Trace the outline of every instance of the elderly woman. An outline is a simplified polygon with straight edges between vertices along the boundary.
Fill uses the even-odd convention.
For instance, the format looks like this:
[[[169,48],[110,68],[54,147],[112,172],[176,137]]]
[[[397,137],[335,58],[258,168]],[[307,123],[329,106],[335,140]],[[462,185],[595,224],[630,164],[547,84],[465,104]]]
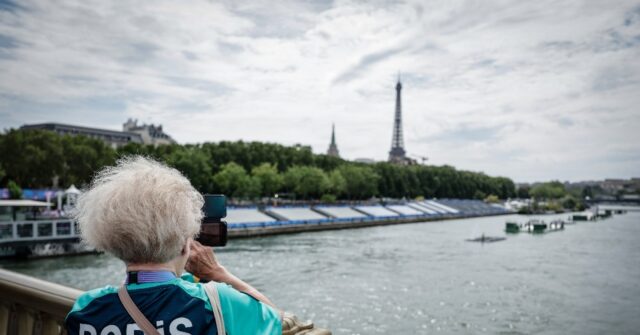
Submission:
[[[126,265],[126,281],[121,288],[109,286],[87,292],[79,297],[66,319],[68,334],[95,335],[131,335],[150,334],[176,335],[189,334],[215,334],[223,330],[228,334],[282,334],[280,313],[264,295],[232,274],[218,263],[211,248],[205,247],[193,240],[200,230],[203,198],[179,172],[154,161],[141,157],[131,157],[119,161],[115,167],[106,168],[97,175],[90,189],[79,197],[75,215],[84,241],[101,251],[105,251],[124,261]],[[205,285],[195,279],[212,282]],[[182,273],[185,268],[194,276]]]

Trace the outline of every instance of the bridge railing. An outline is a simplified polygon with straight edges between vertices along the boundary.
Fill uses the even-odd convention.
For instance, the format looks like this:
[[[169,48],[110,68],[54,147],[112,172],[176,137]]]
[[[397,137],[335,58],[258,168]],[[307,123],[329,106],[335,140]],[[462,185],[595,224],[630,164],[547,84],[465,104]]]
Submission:
[[[49,335],[66,334],[63,322],[67,314],[71,309],[74,302],[82,292],[78,290],[17,273],[0,269],[0,318],[0,335],[24,334]]]
[[[65,219],[67,220],[48,220],[26,221],[20,221],[0,222],[0,243],[6,242],[29,241],[67,239],[79,237],[79,232],[76,221]]]

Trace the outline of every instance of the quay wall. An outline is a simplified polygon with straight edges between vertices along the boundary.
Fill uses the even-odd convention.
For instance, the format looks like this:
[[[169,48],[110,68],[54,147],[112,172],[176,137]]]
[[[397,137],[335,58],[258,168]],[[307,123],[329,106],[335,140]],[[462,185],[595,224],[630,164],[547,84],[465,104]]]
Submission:
[[[236,215],[231,215],[234,219],[228,221],[229,238],[247,237],[326,230],[345,229],[443,220],[496,215],[512,214],[513,212],[498,205],[492,205],[476,200],[450,199],[443,200],[409,201],[397,204],[383,205],[352,206],[324,205],[309,207],[299,206],[277,207],[271,207],[260,210],[254,206],[253,210],[271,216],[270,220],[257,220],[252,223],[248,216],[244,221]],[[229,208],[228,213],[233,213],[244,209]]]
[[[279,225],[261,226],[254,226],[245,228],[239,227],[231,227],[228,232],[229,239],[238,238],[245,238],[272,235],[331,230],[349,229],[400,224],[416,223],[421,222],[431,222],[456,219],[489,216],[508,215],[514,213],[508,212],[501,212],[501,213],[466,215],[460,215],[440,216],[436,217],[430,216],[393,217],[385,218],[370,218],[355,220],[327,221],[321,222],[314,221],[304,222],[283,222]]]

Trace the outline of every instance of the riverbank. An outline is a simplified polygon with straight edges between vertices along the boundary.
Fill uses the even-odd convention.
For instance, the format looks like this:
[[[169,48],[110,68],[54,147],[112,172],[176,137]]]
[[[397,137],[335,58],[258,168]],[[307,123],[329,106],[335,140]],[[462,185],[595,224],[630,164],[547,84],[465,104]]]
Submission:
[[[247,237],[312,231],[344,229],[418,222],[423,222],[493,215],[501,215],[514,213],[502,206],[489,204],[477,200],[456,199],[414,201],[380,204],[333,205],[298,206],[230,207],[226,219],[229,225],[229,237]]]
[[[227,211],[228,233],[230,239],[328,230],[349,229],[376,226],[435,221],[509,214],[514,213],[501,206],[489,204],[476,200],[454,199],[441,199],[439,200],[409,201],[380,204],[363,203],[351,205],[341,205],[323,204],[300,206],[252,206],[236,207],[230,206]],[[9,233],[0,235],[0,258],[9,258],[13,257],[30,258],[51,257],[91,252],[87,247],[79,243],[79,232],[69,220],[57,222],[46,220],[40,221],[6,222],[0,223],[0,229]],[[63,223],[73,228],[62,231],[58,229]]]

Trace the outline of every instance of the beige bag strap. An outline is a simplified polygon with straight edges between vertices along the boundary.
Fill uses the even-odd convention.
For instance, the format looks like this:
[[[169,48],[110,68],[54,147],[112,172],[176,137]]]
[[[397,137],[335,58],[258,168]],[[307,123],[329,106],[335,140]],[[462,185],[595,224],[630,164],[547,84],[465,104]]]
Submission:
[[[132,300],[125,286],[123,284],[118,291],[118,297],[128,313],[134,320],[140,329],[147,335],[161,335],[158,331],[142,313]],[[217,289],[214,282],[211,282],[204,285],[205,291],[209,298],[213,310],[214,318],[216,322],[217,330],[219,335],[224,335],[226,332],[222,315],[221,306]]]
[[[220,335],[225,335],[226,331],[222,314],[221,305],[218,292],[215,281],[211,281],[203,285],[206,293],[209,298],[212,308],[217,327],[217,333]]]
[[[118,295],[121,302],[130,316],[134,319],[135,323],[140,327],[143,332],[148,335],[161,335],[158,331],[142,313],[132,300],[125,286],[123,284],[118,291]]]

